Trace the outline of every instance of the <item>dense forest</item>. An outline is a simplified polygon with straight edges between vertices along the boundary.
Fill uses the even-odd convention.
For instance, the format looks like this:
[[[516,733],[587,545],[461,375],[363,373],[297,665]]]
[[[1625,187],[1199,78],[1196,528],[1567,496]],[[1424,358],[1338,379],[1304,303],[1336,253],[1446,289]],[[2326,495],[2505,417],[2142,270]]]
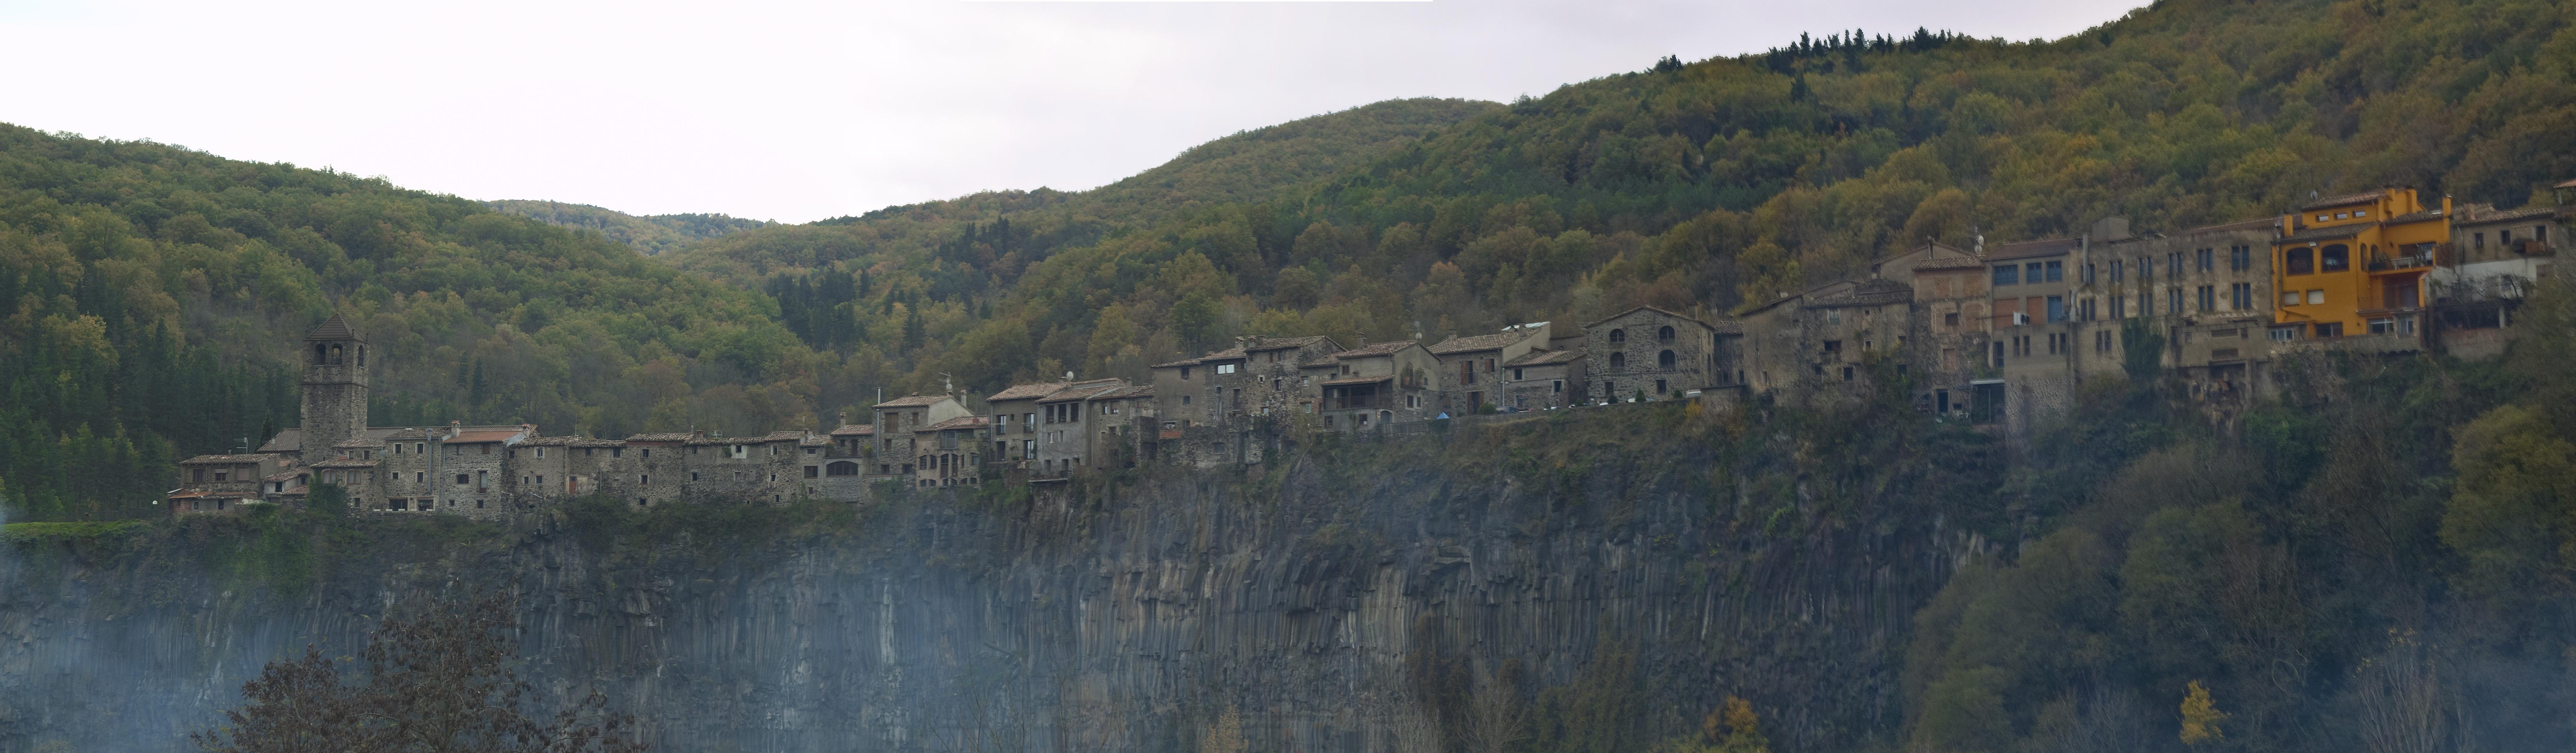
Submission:
[[[635,216],[591,205],[535,200],[500,200],[483,202],[486,206],[502,212],[524,216],[557,226],[595,230],[611,239],[628,245],[648,255],[656,255],[695,242],[772,224],[766,221],[737,218],[722,214],[693,213]]]
[[[0,395],[0,484],[22,515],[43,518],[140,516],[173,478],[175,459],[255,445],[298,419],[294,343],[332,310],[346,312],[388,356],[374,372],[376,422],[534,421],[553,431],[615,434],[659,426],[754,427],[812,424],[814,397],[803,392],[823,362],[777,322],[775,304],[760,295],[668,268],[596,233],[557,228],[452,197],[429,195],[339,173],[234,161],[158,144],[104,142],[0,126]]]
[[[2394,183],[2510,207],[2576,170],[2576,43],[2565,4],[2519,0],[2461,3],[2169,0],[2063,40],[2010,42],[1936,33],[1829,32],[1765,52],[1603,77],[1503,106],[1408,114],[1433,103],[1388,102],[1307,122],[1308,131],[1364,116],[1413,124],[1423,132],[1370,160],[1254,189],[1187,191],[1201,201],[1156,204],[1156,174],[1194,170],[1190,159],[1090,193],[991,193],[885,210],[809,226],[763,228],[692,246],[662,258],[777,297],[790,326],[815,347],[891,358],[885,383],[916,389],[952,373],[978,389],[1067,370],[1116,377],[1243,333],[1389,338],[1482,331],[1510,320],[1582,320],[1635,302],[1718,312],[1840,274],[1928,237],[1962,245],[2063,235],[2113,213],[2149,232],[2273,214],[2309,196]]]
[[[483,204],[295,166],[240,163],[150,142],[107,143],[10,127],[0,143],[0,344],[12,352],[12,390],[82,390],[129,407],[149,379],[78,377],[151,362],[196,363],[184,388],[214,394],[107,420],[72,397],[15,401],[13,442],[122,442],[139,464],[85,478],[157,478],[167,457],[222,450],[291,418],[279,358],[296,330],[333,308],[349,312],[392,358],[379,378],[380,421],[521,421],[595,434],[692,427],[739,433],[820,424],[879,395],[936,388],[944,373],[972,392],[1060,372],[1141,377],[1144,366],[1246,333],[1391,338],[1479,331],[1510,320],[1578,319],[1636,302],[1715,312],[1836,273],[1923,238],[2009,240],[2054,234],[2121,212],[2147,231],[2267,213],[2312,193],[2394,182],[2510,206],[2576,167],[2576,131],[2558,127],[2576,102],[2576,41],[2562,5],[2512,0],[2463,4],[2173,1],[2064,39],[2018,43],[1939,33],[1832,32],[1757,54],[1687,63],[1672,59],[1505,105],[1449,100],[1391,101],[1239,134],[1188,150],[1169,163],[1097,190],[986,193],[790,227],[727,220],[654,225],[713,237],[647,258],[610,235],[627,226],[565,205]],[[0,472],[27,495],[92,500],[142,489],[80,491],[47,460]]]
[[[874,396],[935,387],[946,373],[973,391],[1062,372],[1139,377],[1145,365],[1247,333],[1380,339],[1483,330],[1513,320],[1580,320],[1635,302],[1719,312],[1837,274],[1927,237],[1962,244],[2063,234],[2112,213],[2152,231],[2273,213],[2307,196],[2393,183],[2510,207],[2576,170],[2576,6],[2530,0],[2466,2],[2169,0],[2066,39],[2015,42],[1929,32],[1835,31],[1762,52],[1616,74],[1508,104],[1419,99],[1382,103],[1220,139],[1128,180],[1089,191],[994,192],[789,227],[706,218],[655,227],[704,236],[647,257],[654,240],[577,212],[530,213],[327,171],[233,161],[154,142],[109,142],[0,125],[0,492],[16,521],[141,517],[181,457],[229,450],[296,421],[292,341],[330,311],[346,312],[384,352],[373,411],[379,423],[534,421],[553,434],[814,427]],[[2079,410],[1990,492],[2003,514],[1974,524],[2007,545],[1971,564],[1917,617],[1900,728],[1873,735],[1903,750],[2429,750],[2567,747],[2576,717],[2576,507],[2576,295],[2555,286],[2518,315],[2526,334],[2505,361],[2302,362],[2282,400],[2214,420],[2153,379],[2088,385]]]

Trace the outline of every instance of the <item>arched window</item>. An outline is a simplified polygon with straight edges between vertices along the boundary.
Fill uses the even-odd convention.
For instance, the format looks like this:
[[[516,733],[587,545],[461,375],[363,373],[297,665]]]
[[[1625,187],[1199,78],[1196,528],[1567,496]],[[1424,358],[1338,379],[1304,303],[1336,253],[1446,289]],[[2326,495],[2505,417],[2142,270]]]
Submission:
[[[1625,367],[1625,358],[1624,353],[1612,353],[1610,356],[1610,368],[1615,369],[1620,369]]]
[[[1675,367],[1677,360],[1675,352],[1671,350],[1662,350],[1658,357],[1658,365],[1665,370],[1669,370]]]
[[[2346,246],[2341,244],[2333,244],[2322,247],[2319,257],[2319,272],[2334,272],[2348,270],[2349,252]]]
[[[1658,332],[1658,338],[1659,342],[1669,342],[1673,340],[1675,336],[1675,329],[1670,326],[1662,326]]]
[[[1608,337],[1610,342],[1615,343],[1622,343],[1626,341],[1626,337],[1624,329],[1615,329],[1610,331]]]
[[[2299,275],[2310,274],[2314,272],[2314,264],[2311,250],[2306,248],[2296,248],[2286,251],[2284,263],[2285,273],[2291,275]]]
[[[362,367],[366,367],[366,346],[360,344],[357,348],[357,361],[356,365]]]
[[[327,349],[325,345],[317,343],[314,347],[312,364],[317,365],[322,365],[326,363],[327,353]]]
[[[1381,410],[1379,414],[1379,420],[1381,424],[1392,421],[1392,412],[1388,410]]]
[[[336,345],[330,345],[326,365],[342,365],[344,356],[342,346]]]
[[[860,476],[860,466],[854,462],[848,461],[841,461],[829,464],[826,469],[827,475],[835,477]]]

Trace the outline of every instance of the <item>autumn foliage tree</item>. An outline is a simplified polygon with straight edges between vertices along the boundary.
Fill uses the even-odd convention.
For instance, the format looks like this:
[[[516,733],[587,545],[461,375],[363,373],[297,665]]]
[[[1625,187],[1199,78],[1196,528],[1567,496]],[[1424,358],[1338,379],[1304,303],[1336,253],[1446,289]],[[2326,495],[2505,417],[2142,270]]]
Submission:
[[[518,627],[508,596],[491,596],[469,600],[442,601],[416,613],[387,615],[356,660],[329,657],[309,644],[301,657],[270,662],[257,679],[243,685],[244,707],[225,712],[226,724],[192,733],[189,740],[200,750],[221,753],[641,753],[649,749],[632,714],[608,711],[606,696],[595,688],[570,703],[548,703],[512,667],[516,658],[511,635]],[[352,662],[364,670],[354,679],[346,671]]]

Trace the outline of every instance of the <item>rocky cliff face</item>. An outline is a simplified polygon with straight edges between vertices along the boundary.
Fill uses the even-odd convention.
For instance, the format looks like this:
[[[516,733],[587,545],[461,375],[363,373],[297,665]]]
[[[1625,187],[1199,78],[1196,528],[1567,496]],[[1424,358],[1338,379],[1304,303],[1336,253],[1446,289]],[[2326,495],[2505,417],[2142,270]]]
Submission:
[[[175,750],[186,729],[208,725],[263,662],[308,643],[351,650],[389,605],[481,587],[520,594],[530,674],[566,690],[593,683],[650,720],[663,750],[1186,750],[1223,708],[1238,708],[1254,751],[1450,750],[1526,732],[1497,732],[1498,718],[1530,719],[1594,693],[1644,735],[1678,734],[1729,692],[1753,699],[1782,750],[1841,749],[1892,734],[1899,722],[1897,672],[1912,613],[1940,587],[1962,550],[1928,506],[1844,500],[1834,516],[1795,512],[1825,505],[1803,480],[1770,495],[1750,475],[1711,470],[1712,453],[1673,449],[1538,471],[1498,458],[1410,472],[1361,445],[1260,472],[1178,472],[1040,489],[1027,500],[925,496],[882,502],[851,520],[768,528],[730,538],[720,532],[617,534],[575,515],[557,515],[506,531],[361,523],[356,539],[310,583],[285,587],[192,566],[226,531],[163,528],[107,543],[19,542],[0,563],[0,753],[30,752],[59,739],[75,750]]]

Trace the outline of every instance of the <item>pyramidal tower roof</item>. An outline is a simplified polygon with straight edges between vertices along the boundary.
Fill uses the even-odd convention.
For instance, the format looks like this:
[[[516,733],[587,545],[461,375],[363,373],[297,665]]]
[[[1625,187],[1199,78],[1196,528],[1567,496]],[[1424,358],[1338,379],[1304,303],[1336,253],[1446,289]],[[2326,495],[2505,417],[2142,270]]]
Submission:
[[[305,336],[307,340],[362,340],[360,336],[342,315],[335,313]]]

